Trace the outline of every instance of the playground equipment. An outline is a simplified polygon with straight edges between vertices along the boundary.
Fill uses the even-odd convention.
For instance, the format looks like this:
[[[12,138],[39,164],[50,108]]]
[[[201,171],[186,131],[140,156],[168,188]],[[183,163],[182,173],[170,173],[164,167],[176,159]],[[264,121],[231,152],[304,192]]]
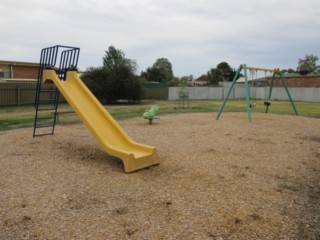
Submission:
[[[80,52],[80,48],[71,47],[67,46],[58,45],[56,46],[50,47],[42,49],[40,58],[40,62],[38,74],[38,78],[35,96],[35,117],[34,124],[33,137],[37,136],[52,135],[54,134],[54,132],[58,114],[58,107],[60,92],[55,86],[51,86],[51,88],[45,88],[42,83],[42,79],[43,71],[48,68],[54,68],[57,70],[59,78],[64,81],[66,77],[66,72],[71,69],[76,69]],[[61,57],[59,60],[58,57],[60,50],[61,52]],[[60,66],[57,69],[56,66]]]
[[[285,79],[283,75],[279,69],[270,69],[251,67],[247,67],[246,64],[241,64],[237,70],[233,80],[225,97],[223,102],[220,107],[219,111],[216,117],[216,120],[218,120],[222,112],[234,85],[241,71],[244,70],[245,87],[246,95],[246,107],[248,114],[248,121],[251,122],[251,108],[256,105],[254,104],[256,103],[252,104],[250,102],[250,96],[247,70],[256,71],[272,72],[272,79],[269,90],[268,99],[263,103],[266,107],[266,111],[264,112],[268,113],[269,108],[271,104],[271,100],[270,102],[273,87],[274,85],[275,77],[278,75],[280,78],[288,96],[292,106],[296,115],[298,115],[298,112],[295,105],[288,88]]]
[[[151,125],[153,121],[153,120],[155,117],[158,110],[158,106],[156,105],[152,105],[154,106],[151,106],[150,110],[145,111],[143,115],[144,120],[145,119],[148,119],[149,120],[149,124]]]
[[[186,86],[180,86],[178,91],[179,99],[178,98],[179,105],[179,109],[182,108],[189,108],[189,88]]]
[[[46,62],[50,57],[45,55],[44,60],[44,68],[39,71],[39,79],[42,79],[42,83],[52,81],[63,95],[70,105],[93,135],[104,151],[116,157],[120,158],[123,162],[125,172],[129,173],[149,166],[155,165],[160,163],[156,148],[134,142],[95,97],[80,79],[77,72],[66,68],[59,68],[58,70],[46,69],[46,67],[54,67],[55,62]],[[64,61],[63,53],[60,61]],[[59,76],[62,71],[64,74]],[[55,59],[57,53],[55,51]],[[39,136],[46,135],[47,134],[43,134]]]

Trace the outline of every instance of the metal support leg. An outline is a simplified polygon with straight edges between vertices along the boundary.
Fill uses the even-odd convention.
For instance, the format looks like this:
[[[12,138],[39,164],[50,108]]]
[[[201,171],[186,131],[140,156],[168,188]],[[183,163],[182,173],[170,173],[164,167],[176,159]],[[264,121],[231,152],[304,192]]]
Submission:
[[[294,102],[289,91],[285,80],[281,73],[280,74],[280,78],[284,86],[288,96],[290,100],[292,106],[296,115],[299,115],[294,103]]]
[[[235,83],[242,68],[242,65],[240,65],[235,75],[231,85],[230,86],[228,91],[220,108],[218,113],[216,117],[216,120],[218,120],[222,112],[227,101],[233,87]]]
[[[244,66],[245,84],[246,96],[246,105],[248,116],[248,122],[251,122],[251,115],[250,98],[249,86],[248,82],[247,71],[246,64],[242,65]]]

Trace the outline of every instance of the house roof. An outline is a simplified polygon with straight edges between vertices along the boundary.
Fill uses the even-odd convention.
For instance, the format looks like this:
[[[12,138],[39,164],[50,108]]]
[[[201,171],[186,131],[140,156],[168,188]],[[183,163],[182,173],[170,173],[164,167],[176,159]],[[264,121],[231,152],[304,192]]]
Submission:
[[[252,79],[248,79],[248,82],[264,82],[268,80],[264,77],[260,78]],[[243,83],[245,82],[245,78],[246,77],[242,76],[240,78],[235,81],[238,83]]]
[[[201,85],[199,86],[207,85],[208,83],[208,82],[205,77],[204,75],[203,75],[199,77],[195,80],[192,80],[191,83],[193,85]]]
[[[16,66],[14,65],[21,66],[31,66],[38,67],[39,65],[39,63],[26,62],[14,61],[0,60],[0,65],[11,65]]]

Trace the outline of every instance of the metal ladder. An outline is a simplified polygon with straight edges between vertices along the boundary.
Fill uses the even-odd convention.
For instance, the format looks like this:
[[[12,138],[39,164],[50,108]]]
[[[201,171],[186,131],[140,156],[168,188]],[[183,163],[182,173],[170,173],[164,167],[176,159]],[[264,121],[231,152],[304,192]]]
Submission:
[[[38,136],[53,135],[54,133],[56,123],[60,92],[53,84],[43,84],[42,79],[43,71],[47,69],[53,69],[57,71],[58,76],[62,81],[66,80],[66,75],[67,71],[72,70],[76,70],[80,51],[80,48],[71,47],[65,46],[58,45],[42,49],[40,58],[40,62],[38,74],[38,78],[35,96],[35,114],[33,136],[34,137]],[[57,58],[60,54],[60,59]]]

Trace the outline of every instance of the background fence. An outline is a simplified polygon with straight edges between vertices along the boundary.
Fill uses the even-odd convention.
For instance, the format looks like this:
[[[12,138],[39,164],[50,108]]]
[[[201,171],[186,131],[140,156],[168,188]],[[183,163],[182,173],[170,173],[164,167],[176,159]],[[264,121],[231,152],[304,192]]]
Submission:
[[[36,83],[0,83],[0,106],[10,106],[14,105],[16,106],[25,105],[29,105],[34,104],[36,87]],[[48,99],[52,99],[54,93],[52,92],[47,92],[41,96],[42,100]],[[52,84],[47,84],[43,87],[46,89],[53,89],[56,87]],[[60,95],[60,97],[59,101],[61,102],[65,102],[64,96]]]
[[[186,89],[189,94],[189,99],[208,99],[223,100],[229,89],[224,87],[190,87]],[[320,102],[320,88],[289,88],[290,93],[294,101],[316,102]],[[250,87],[250,98],[261,99],[267,99],[269,92],[269,87]],[[272,92],[271,99],[274,100],[289,100],[289,99],[284,87],[273,87]],[[229,99],[244,99],[246,96],[245,86],[235,86],[232,90],[229,96]],[[170,87],[168,97],[169,100],[175,100],[179,99],[179,95],[180,87]]]
[[[0,83],[0,106],[10,106],[14,105],[18,106],[23,105],[30,105],[34,103],[36,83]],[[223,100],[229,89],[225,87],[188,87],[183,90],[187,91],[191,100],[207,100],[205,99]],[[179,99],[179,95],[180,87],[156,87],[158,88],[150,87],[145,87],[145,99],[166,100],[175,100]],[[320,88],[288,88],[292,96],[293,100],[297,101],[316,102],[320,102]],[[250,98],[263,99],[267,99],[269,91],[269,87],[250,87]],[[288,100],[288,95],[283,87],[274,87],[272,93],[272,100]],[[235,86],[232,90],[229,99],[243,99],[246,97],[245,92],[245,88],[242,86]],[[49,99],[53,97],[49,94],[54,94],[49,92],[43,96],[43,99]],[[54,84],[46,84],[44,88],[52,89],[54,88]],[[64,96],[60,95],[59,102],[65,102]]]
[[[145,94],[144,99],[148,99],[163,100],[167,100],[168,98],[168,87],[156,88],[150,88],[146,87],[144,88],[144,92]]]

